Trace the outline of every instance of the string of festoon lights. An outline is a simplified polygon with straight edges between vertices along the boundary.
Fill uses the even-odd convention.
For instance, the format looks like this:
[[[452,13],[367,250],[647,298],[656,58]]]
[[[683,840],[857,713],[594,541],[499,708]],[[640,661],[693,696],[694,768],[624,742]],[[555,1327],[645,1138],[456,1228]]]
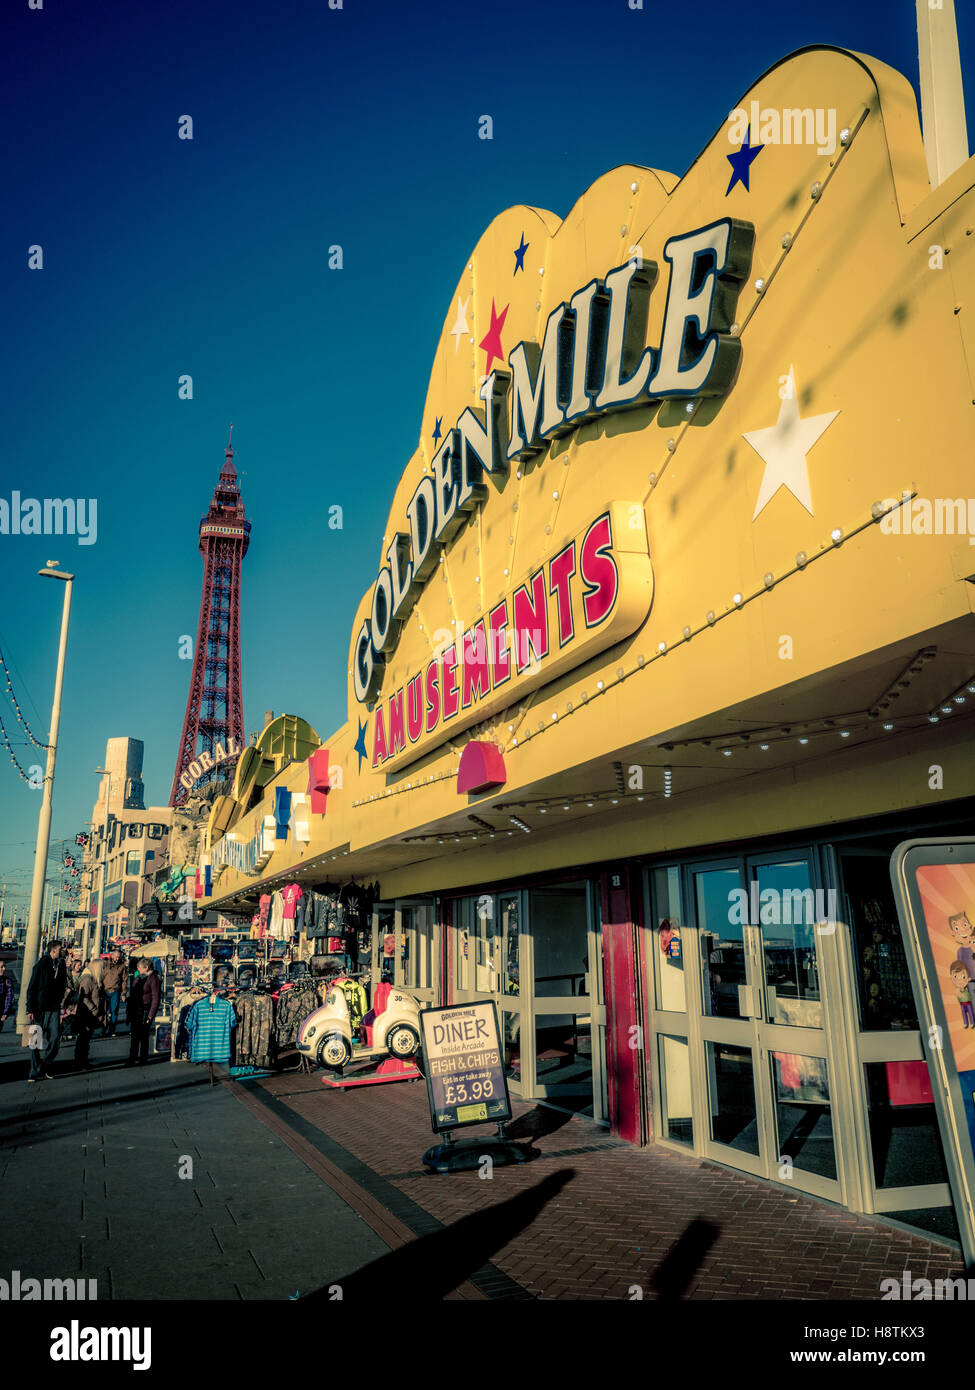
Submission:
[[[916,496],[916,489],[904,488],[895,502],[873,502],[868,517],[845,529],[834,526],[816,553],[798,552],[792,565],[777,573],[766,571],[761,587],[748,594],[736,591],[726,608],[708,610],[703,621],[684,626],[679,637],[660,641],[655,652],[639,653],[629,665],[620,665],[613,676],[596,681],[593,691],[583,689],[576,701],[568,700],[564,710],[552,710],[533,727],[519,732],[528,716],[526,708],[517,724],[508,723],[508,741],[498,740],[502,753],[511,753],[558,726],[610,690],[645,671],[703,633],[765,595],[777,585],[803,571]],[[842,716],[775,726],[743,734],[707,735],[694,739],[660,745],[664,749],[729,741],[734,747],[720,749],[727,756],[731,756],[735,746],[752,746],[766,752],[771,743],[794,739],[804,745],[814,734],[833,734],[847,740],[853,734],[850,725],[879,719],[907,687],[911,679],[936,653],[934,648],[925,648],[916,655],[879,699],[867,709]],[[354,808],[382,803],[385,799],[455,779],[458,769],[454,768],[420,777],[354,801]],[[964,702],[969,693],[975,694],[975,675],[925,717],[932,723]],[[671,796],[673,781],[672,768],[664,768],[664,796]],[[890,733],[895,727],[891,718],[881,720],[881,727]],[[793,732],[800,725],[802,733]]]
[[[30,742],[36,747],[46,751],[49,745],[36,739],[22,711],[13,689],[11,674],[1,650],[0,651],[0,667],[6,679],[6,691],[15,711],[18,721],[24,729]]]
[[[30,776],[21,765],[15,755],[6,730],[1,717],[0,718],[0,740],[8,752],[12,763],[23,781],[30,782],[31,780]]]
[[[661,661],[705,631],[730,617],[772,590],[777,585],[801,572],[871,526],[879,523],[883,517],[917,494],[906,489],[901,500],[886,505],[879,501],[873,503],[869,517],[846,529],[834,527],[817,552],[798,551],[793,564],[778,574],[769,571],[764,574],[761,587],[748,594],[736,591],[730,603],[720,611],[712,609],[706,613],[704,621],[684,626],[680,635],[669,641],[661,640],[654,651],[638,654],[628,666],[620,665],[613,676],[596,681],[594,690],[582,690],[577,701],[568,700],[564,710],[553,710],[535,726],[519,734],[513,724],[508,725],[510,740],[501,747],[503,752],[514,750],[543,735],[606,693]]]

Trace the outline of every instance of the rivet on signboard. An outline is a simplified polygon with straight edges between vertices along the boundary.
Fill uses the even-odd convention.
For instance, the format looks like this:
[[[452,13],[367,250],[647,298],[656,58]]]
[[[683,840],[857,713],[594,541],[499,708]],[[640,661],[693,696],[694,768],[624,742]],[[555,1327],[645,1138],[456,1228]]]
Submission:
[[[624,680],[624,668],[621,667],[617,669],[617,680]]]
[[[546,525],[545,530],[545,534],[551,534],[551,527],[550,525]]]
[[[850,142],[851,136],[851,130],[848,128],[844,128],[840,131],[839,138],[841,146],[845,146]]]
[[[669,452],[673,452],[676,448],[676,441],[672,438],[668,438],[666,446]]]
[[[657,476],[655,472],[651,472],[648,476],[649,481],[653,486],[656,482]]]
[[[544,275],[544,267],[539,267],[539,275],[542,276]]]
[[[537,301],[535,305],[535,307],[537,311],[541,309],[541,302]]]
[[[740,326],[737,322],[732,324],[729,330],[729,336],[734,337],[738,337],[740,334]]]
[[[733,597],[733,601],[736,606],[740,606],[743,601],[743,597],[741,593],[735,593]]]
[[[620,235],[624,237],[627,233],[627,229],[626,225],[622,225],[620,229]]]
[[[834,544],[839,545],[843,538],[843,534],[840,528],[834,528],[831,532],[831,538]]]
[[[805,551],[799,551],[796,556],[796,564],[800,567],[804,566],[807,562],[807,556]]]
[[[643,668],[645,664],[645,656],[641,653],[637,658],[637,663],[640,668]]]
[[[685,626],[682,630],[683,637],[687,640],[689,640],[691,636],[691,629],[689,626]]]
[[[715,622],[715,614],[713,610],[709,610],[706,616],[707,622],[712,626]]]
[[[597,690],[601,692],[604,688],[604,684],[602,680],[597,682]]]
[[[636,182],[632,182],[630,186],[630,191],[635,193],[638,189],[638,185]]]
[[[766,572],[762,579],[767,589],[773,587],[774,581],[774,575],[770,572]]]
[[[557,500],[559,496],[559,495],[558,491],[553,491],[553,499]]]
[[[505,567],[504,571],[504,575],[507,576],[509,575],[509,569]]]
[[[662,654],[666,653],[667,645],[665,641],[661,641],[658,645],[658,649]],[[640,664],[642,665],[642,659]]]
[[[817,200],[820,196],[822,192],[822,186],[821,182],[817,181],[812,184],[810,191],[810,196],[813,200]]]
[[[688,402],[685,406],[685,413],[689,415],[693,414],[693,413],[696,408],[696,402]]]
[[[784,249],[790,249],[792,242],[792,234],[787,232],[781,237],[781,244]]]
[[[755,289],[756,293],[761,294],[763,293],[766,287],[766,283],[765,279],[760,277],[755,282]]]

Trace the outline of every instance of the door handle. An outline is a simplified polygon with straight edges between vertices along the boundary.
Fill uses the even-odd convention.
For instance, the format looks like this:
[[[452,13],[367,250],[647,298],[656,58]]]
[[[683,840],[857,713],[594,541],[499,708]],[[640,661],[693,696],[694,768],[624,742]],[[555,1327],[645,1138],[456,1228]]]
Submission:
[[[738,985],[739,1013],[742,1018],[761,1018],[760,997],[758,987],[754,985]]]

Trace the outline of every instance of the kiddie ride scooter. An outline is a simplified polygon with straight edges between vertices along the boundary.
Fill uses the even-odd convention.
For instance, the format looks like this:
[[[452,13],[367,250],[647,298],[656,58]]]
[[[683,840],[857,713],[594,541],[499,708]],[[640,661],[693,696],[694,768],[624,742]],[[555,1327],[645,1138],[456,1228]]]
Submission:
[[[417,1079],[422,1075],[413,1060],[420,1047],[419,1006],[414,998],[386,982],[376,984],[372,1008],[359,1019],[363,991],[355,976],[341,976],[332,981],[324,1003],[303,1021],[297,1039],[297,1048],[303,1056],[312,1056],[332,1075],[323,1078],[323,1084],[332,1088],[343,1088]]]

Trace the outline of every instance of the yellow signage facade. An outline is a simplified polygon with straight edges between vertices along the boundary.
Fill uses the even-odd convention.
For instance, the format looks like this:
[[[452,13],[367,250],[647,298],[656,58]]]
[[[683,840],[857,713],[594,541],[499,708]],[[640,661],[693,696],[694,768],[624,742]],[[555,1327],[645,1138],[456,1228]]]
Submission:
[[[786,59],[760,78],[681,178],[648,167],[620,166],[596,180],[564,218],[528,206],[511,207],[490,222],[448,293],[415,450],[394,490],[385,534],[376,538],[376,578],[350,617],[346,723],[324,742],[333,776],[325,810],[310,815],[309,843],[277,842],[262,879],[223,867],[214,901],[253,898],[256,883],[341,859],[350,871],[383,878],[383,893],[433,892],[498,876],[455,783],[460,753],[471,738],[496,745],[508,779],[472,809],[519,805],[535,836],[506,844],[508,870],[571,863],[832,818],[839,793],[852,814],[881,812],[907,784],[871,751],[885,722],[873,705],[895,663],[921,646],[920,634],[953,632],[956,652],[975,651],[971,625],[975,548],[966,534],[924,536],[880,522],[906,499],[967,497],[975,439],[974,162],[931,190],[911,86],[883,64],[835,49],[812,49]],[[284,764],[234,815],[272,815],[275,785],[308,791],[306,764]],[[903,749],[901,769],[927,762],[951,736],[947,721],[928,721],[925,749]],[[557,834],[530,812],[564,794],[567,811]],[[620,788],[614,765],[640,768],[639,801]],[[664,766],[684,801],[664,799]],[[421,864],[421,839],[446,844]],[[746,810],[736,786],[751,777]]]

